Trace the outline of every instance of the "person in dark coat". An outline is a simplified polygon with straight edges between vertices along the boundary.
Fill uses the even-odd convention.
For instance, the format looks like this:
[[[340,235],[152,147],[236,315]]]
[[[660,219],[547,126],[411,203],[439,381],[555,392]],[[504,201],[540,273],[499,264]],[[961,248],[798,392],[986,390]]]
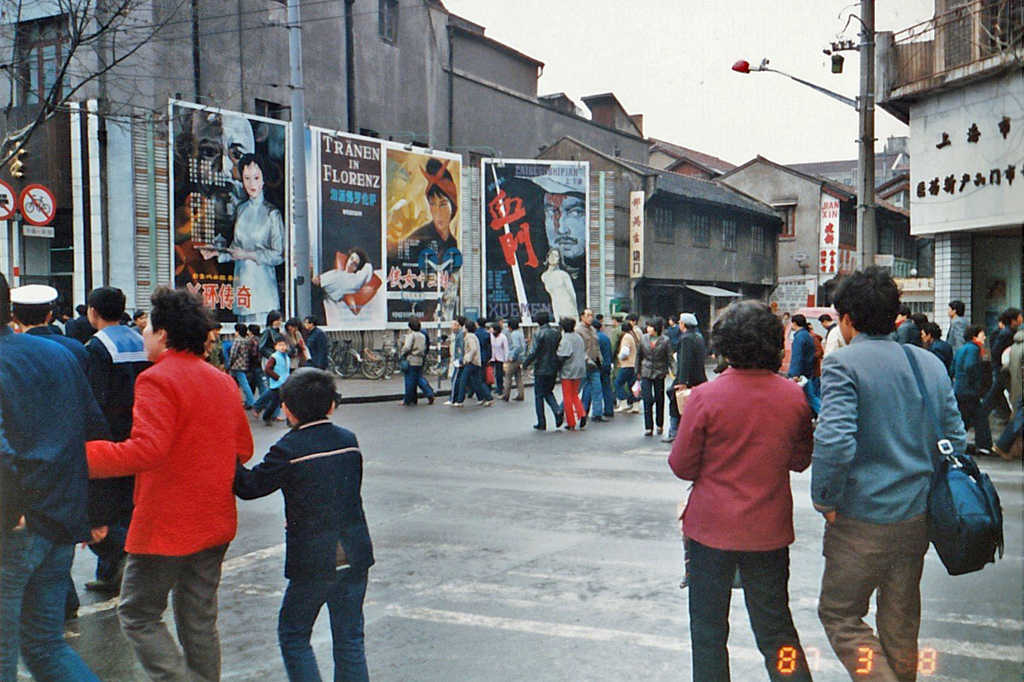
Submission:
[[[675,378],[668,392],[670,421],[669,432],[662,442],[672,442],[676,436],[680,420],[680,415],[676,398],[677,387],[693,388],[707,381],[705,365],[707,353],[705,341],[699,331],[696,317],[691,313],[686,313],[681,316],[679,325],[681,332],[677,346]]]
[[[942,361],[951,377],[952,377],[952,367],[954,352],[952,346],[941,338],[942,334],[941,329],[937,323],[929,322],[924,325],[921,331],[922,346],[940,358]]]
[[[318,326],[318,321],[315,317],[309,316],[303,320],[304,327],[307,331],[306,342],[307,351],[308,349],[310,356],[305,365],[319,369],[326,370],[328,366],[328,361],[330,345],[330,341],[327,336]]]
[[[95,330],[88,321],[86,305],[77,305],[76,310],[80,317],[69,320],[65,326],[65,336],[78,341],[84,345],[95,332]]]
[[[97,330],[85,346],[88,354],[88,376],[94,394],[106,418],[112,441],[119,442],[129,439],[133,420],[134,392],[137,376],[153,364],[146,357],[141,333],[120,323],[127,301],[121,289],[102,287],[92,290],[88,297],[89,305],[87,314],[92,327]],[[89,547],[98,556],[95,579],[85,584],[87,590],[116,595],[120,590],[121,577],[126,556],[124,548],[133,509],[134,476],[89,481],[89,512],[94,534],[103,538]]]
[[[534,376],[535,404],[537,419],[534,429],[542,431],[546,429],[544,406],[545,401],[555,415],[556,429],[562,426],[564,414],[553,394],[558,375],[559,365],[557,353],[561,338],[561,333],[550,325],[550,317],[547,311],[540,311],[533,319],[539,326],[533,338],[523,364],[524,369],[535,363]]]
[[[981,454],[990,454],[992,443],[991,431],[986,412],[982,409],[983,381],[983,373],[982,361],[985,338],[985,332],[981,326],[968,326],[965,336],[966,343],[957,350],[954,356],[954,394],[965,429],[975,428],[975,446]]]
[[[603,400],[603,419],[614,419],[614,395],[612,385],[612,376],[614,356],[611,339],[603,330],[603,321],[595,320],[593,326],[596,331],[601,358],[600,371],[600,378]],[[594,421],[599,421],[596,415]]]
[[[318,615],[325,602],[330,612],[336,680],[368,680],[364,645],[363,608],[369,569],[374,563],[373,549],[361,497],[363,462],[356,435],[328,420],[334,408],[335,388],[332,376],[321,370],[303,367],[292,374],[281,388],[283,409],[293,429],[274,445],[261,463],[251,470],[238,463],[234,491],[242,499],[257,499],[280,489],[284,495],[286,523],[285,576],[289,581],[280,610],[277,635],[289,680],[320,680],[309,638]]]
[[[62,346],[34,335],[14,333],[11,328],[11,295],[6,279],[0,274],[0,457],[0,596],[0,680],[15,680],[20,652],[30,673],[37,679],[97,681],[96,677],[65,640],[63,623],[75,543],[92,541],[87,511],[87,469],[85,441],[107,436],[107,427],[79,362]]]
[[[894,337],[897,342],[901,344],[908,344],[917,346],[921,346],[920,335],[920,329],[914,319],[910,308],[906,305],[901,305],[896,320],[897,327],[894,333]]]

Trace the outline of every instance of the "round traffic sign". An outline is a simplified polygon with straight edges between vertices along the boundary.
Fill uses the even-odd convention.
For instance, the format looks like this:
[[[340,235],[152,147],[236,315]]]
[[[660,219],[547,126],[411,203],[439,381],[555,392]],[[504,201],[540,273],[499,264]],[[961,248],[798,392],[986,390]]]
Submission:
[[[17,194],[11,185],[1,180],[0,181],[0,220],[8,220],[13,216],[17,208]]]
[[[47,225],[53,220],[56,210],[56,204],[54,196],[44,185],[32,184],[25,187],[21,194],[19,205],[24,220],[32,225],[41,226]]]

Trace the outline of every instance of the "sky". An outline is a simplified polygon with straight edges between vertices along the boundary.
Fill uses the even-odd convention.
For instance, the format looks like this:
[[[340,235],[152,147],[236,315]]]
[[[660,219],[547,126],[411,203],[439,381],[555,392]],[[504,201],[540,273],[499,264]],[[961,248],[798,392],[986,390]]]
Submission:
[[[644,134],[708,153],[738,165],[759,154],[780,163],[789,163],[856,158],[858,117],[854,109],[776,73],[739,74],[730,69],[735,61],[745,59],[755,66],[766,56],[772,67],[855,99],[859,86],[859,52],[847,51],[843,75],[831,74],[829,57],[821,52],[832,40],[849,39],[859,42],[857,18],[844,30],[849,15],[859,11],[859,3],[846,0],[477,0],[443,0],[450,11],[485,27],[487,35],[545,63],[538,94],[565,92],[582,108],[582,96],[612,91],[630,114],[644,114]],[[877,0],[875,29],[898,31],[933,17],[934,0]],[[876,114],[876,150],[880,152],[888,136],[908,135],[908,128],[879,108]]]

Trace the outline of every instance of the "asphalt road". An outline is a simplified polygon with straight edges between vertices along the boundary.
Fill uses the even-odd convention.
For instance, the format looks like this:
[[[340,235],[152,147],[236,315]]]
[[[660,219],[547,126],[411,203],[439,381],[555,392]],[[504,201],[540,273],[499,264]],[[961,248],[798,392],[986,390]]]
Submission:
[[[365,459],[364,499],[376,553],[365,609],[367,654],[372,679],[468,681],[541,680],[689,680],[690,660],[686,593],[678,587],[682,572],[676,505],[687,489],[666,467],[667,445],[642,436],[642,416],[620,415],[610,424],[594,424],[582,432],[535,432],[531,391],[526,402],[456,410],[441,405],[401,408],[391,403],[343,406],[334,419],[358,433]],[[1006,557],[977,574],[949,578],[933,551],[928,556],[923,584],[922,679],[1005,682],[1024,678],[1022,554],[1022,470],[1019,462],[983,461],[1001,494],[1006,516]],[[276,616],[283,590],[283,504],[278,495],[239,505],[240,528],[225,565],[219,601],[224,680],[285,680],[276,641]],[[819,681],[848,680],[829,648],[815,613],[823,561],[820,550],[823,521],[810,507],[808,472],[793,477],[797,542],[792,548],[791,600],[796,623]],[[119,630],[112,602],[85,594],[80,619],[69,627],[68,637],[103,681],[145,680]],[[768,679],[750,631],[740,592],[734,592],[730,649],[736,682]],[[313,634],[323,678],[332,679],[330,634],[325,614]],[[254,425],[258,459],[285,429]],[[80,587],[89,577],[95,561],[89,552],[79,552],[73,576]]]

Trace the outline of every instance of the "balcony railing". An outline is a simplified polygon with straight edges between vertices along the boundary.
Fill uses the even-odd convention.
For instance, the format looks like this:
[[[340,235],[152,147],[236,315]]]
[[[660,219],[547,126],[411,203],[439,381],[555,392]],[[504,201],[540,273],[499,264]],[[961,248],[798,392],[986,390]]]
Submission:
[[[947,0],[947,10],[932,19],[908,28],[894,34],[895,66],[894,89],[926,82],[936,77],[949,76],[961,69],[969,73],[967,67],[1001,56],[1019,61],[1024,51],[1024,0]]]

